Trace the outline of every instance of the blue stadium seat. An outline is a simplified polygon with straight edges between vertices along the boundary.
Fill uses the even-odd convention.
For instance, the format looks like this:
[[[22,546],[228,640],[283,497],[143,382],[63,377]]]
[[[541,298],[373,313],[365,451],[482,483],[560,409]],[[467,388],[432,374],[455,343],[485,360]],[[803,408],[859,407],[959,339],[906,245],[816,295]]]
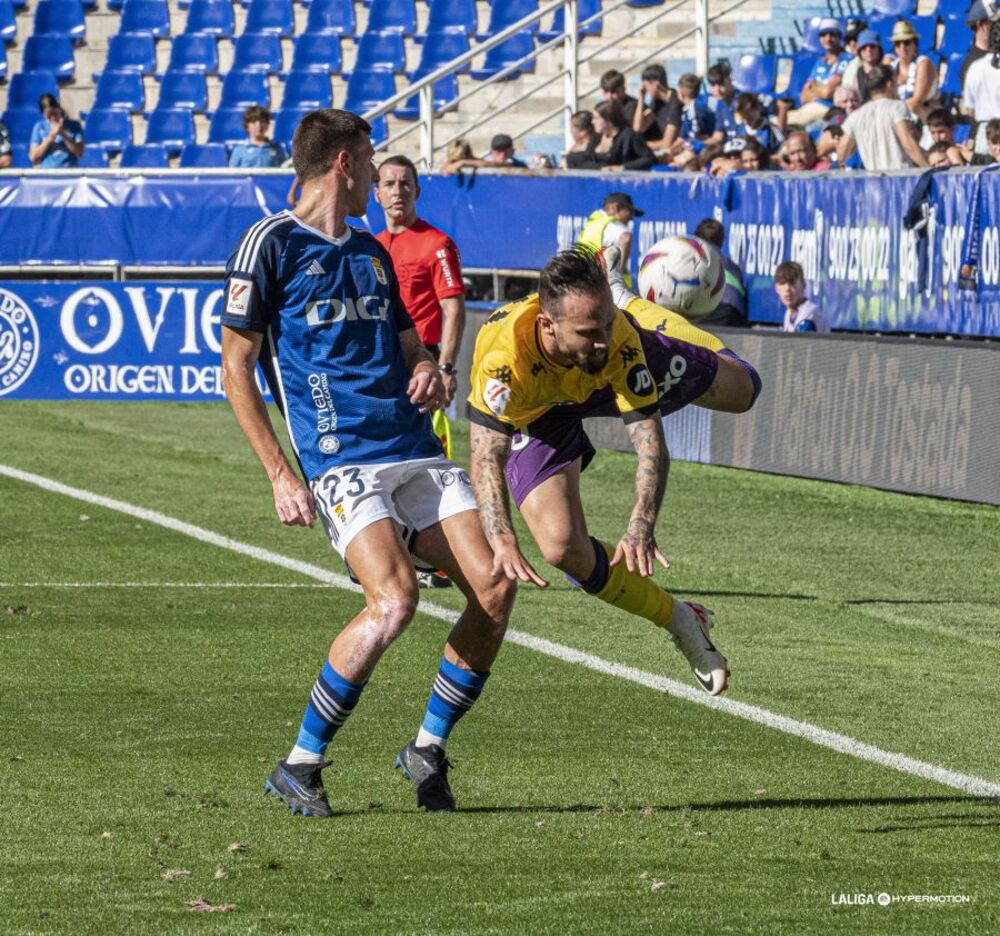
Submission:
[[[187,34],[204,34],[219,37],[232,37],[235,31],[235,22],[232,4],[226,0],[193,0],[189,8],[184,31]]]
[[[810,52],[800,52],[793,55],[781,56],[777,59],[775,89],[775,96],[779,99],[788,99],[798,102],[804,85],[810,75],[816,60],[815,54]],[[788,75],[783,85],[780,76]]]
[[[495,34],[512,25],[528,15],[537,12],[539,5],[539,0],[493,0],[491,7],[488,28],[486,33],[481,35],[479,39],[484,39]],[[529,32],[534,33],[540,29],[537,21],[525,29]]]
[[[170,37],[170,18],[168,5],[166,0],[126,0],[122,13],[119,29],[119,33],[126,34],[147,34],[159,38]],[[44,0],[45,3],[53,0]]]
[[[37,5],[35,9],[33,32],[33,36],[67,36],[75,41],[83,41],[86,33],[84,10],[79,0],[45,0]]]
[[[363,64],[363,68],[368,71],[380,71],[403,72],[405,64],[405,54],[403,35],[390,33],[375,33],[367,32],[359,39],[357,53],[357,61]]]
[[[414,0],[372,0],[369,12],[366,32],[393,32],[409,36],[415,35],[416,29],[416,12]]]
[[[356,23],[353,0],[312,0],[309,6],[305,34],[317,34],[322,33],[349,36],[353,36],[356,30]]]
[[[920,38],[919,48],[921,52],[932,52],[936,46],[938,20],[936,16],[930,15],[924,16],[911,16],[909,20]],[[967,45],[971,45],[971,33],[967,32]]]
[[[282,57],[279,37],[272,35],[257,35],[244,33],[235,41],[235,52],[232,69],[239,71],[257,71],[267,73],[278,73],[281,69]]]
[[[99,169],[108,167],[108,156],[106,151],[102,147],[96,146],[85,146],[84,151],[77,163],[77,168],[86,169]]]
[[[291,143],[295,130],[304,115],[310,112],[311,108],[290,108],[281,110],[275,118],[273,130],[273,139],[284,146],[287,152],[291,152]]]
[[[630,6],[639,8],[660,5],[664,0],[627,0],[627,5]]]
[[[209,127],[208,142],[229,145],[246,141],[247,134],[243,124],[243,109],[225,109],[219,108],[212,116]]]
[[[395,83],[393,73],[386,71],[371,71],[357,68],[348,78],[344,110],[361,113],[376,106],[396,93]]]
[[[73,41],[65,36],[31,36],[25,42],[22,71],[46,71],[55,75],[60,82],[72,80],[75,72]]]
[[[917,6],[916,0],[872,0],[869,12],[891,17],[898,17],[909,18],[914,14]]]
[[[529,33],[523,31],[512,36],[512,37],[486,52],[483,69],[472,69],[472,77],[477,80],[484,80],[493,76],[504,69],[518,61],[533,50],[534,46],[533,36]],[[522,73],[534,73],[536,63],[532,60],[511,72],[502,80],[512,80]]]
[[[172,41],[170,58],[167,70],[171,72],[196,72],[204,74],[217,74],[219,65],[218,58],[217,40],[215,36],[206,34],[184,34],[176,37]]]
[[[291,71],[319,71],[328,74],[339,74],[342,67],[341,38],[337,35],[325,33],[315,34],[305,33],[296,38]]]
[[[127,70],[136,71],[142,74],[152,74],[155,68],[156,61],[154,41],[150,35],[136,35],[120,34],[110,38],[106,66],[106,70]]]
[[[377,146],[389,139],[388,122],[385,115],[382,115],[369,120],[372,129],[370,138],[375,146]]]
[[[291,36],[294,32],[294,18],[291,0],[254,0],[248,7],[246,23],[244,29],[244,33],[269,34],[280,36]]]
[[[223,79],[219,107],[224,108],[235,108],[244,109],[249,106],[256,105],[269,106],[270,97],[267,74],[263,72],[243,72],[233,70]]]
[[[440,112],[455,100],[458,95],[458,85],[456,73],[452,73],[439,80],[435,81],[433,89],[433,107],[435,112]],[[419,118],[419,95],[415,94],[394,110],[394,116],[404,120],[415,120]],[[419,68],[409,76],[411,82],[415,82],[436,69],[432,68],[426,69]]]
[[[200,113],[207,110],[207,88],[205,75],[199,72],[169,71],[163,76],[160,86],[157,108],[185,109]]]
[[[282,109],[303,108],[307,109],[328,108],[332,106],[332,97],[330,77],[326,73],[311,71],[293,71],[287,74],[281,104]]]
[[[38,111],[37,106],[38,100],[42,94],[50,94],[58,98],[59,94],[58,82],[53,74],[49,72],[24,71],[11,77],[8,93],[8,109],[13,110],[23,109],[33,111],[37,118]]]
[[[145,104],[145,96],[142,76],[137,72],[105,71],[99,78],[93,103],[94,109],[121,109],[131,112],[143,111]]]
[[[0,42],[0,83],[6,79],[8,68],[6,56],[6,46]]]
[[[972,46],[972,32],[966,25],[963,19],[945,19],[944,30],[938,52],[944,58],[960,52],[966,54]],[[932,47],[921,41],[920,51],[927,52]]]
[[[202,144],[193,143],[185,146],[181,153],[180,160],[180,168],[228,168],[229,158],[226,145],[214,143]]]
[[[156,108],[149,117],[147,129],[146,142],[158,144],[169,151],[171,155],[178,155],[185,145],[195,141],[195,129],[193,115],[190,110],[170,108]]]
[[[0,0],[0,42],[9,43],[15,41],[17,32],[16,16],[13,5],[10,0]]]
[[[27,8],[27,0],[12,0],[12,4],[16,12],[20,12]]]
[[[89,115],[85,125],[85,140],[88,145],[101,147],[109,153],[119,152],[132,142],[132,131],[130,118],[128,112],[123,110],[98,110],[94,109]]]
[[[940,85],[940,92],[946,103],[950,101],[956,101],[960,98],[962,89],[960,79],[961,67],[967,52],[963,51],[943,56],[941,66],[945,74]]]
[[[541,41],[546,42],[556,38],[565,32],[565,8],[560,8],[555,11],[551,25],[549,29],[539,31],[538,37]],[[601,9],[601,0],[581,0],[578,4],[578,23],[583,23],[598,14]],[[578,29],[578,37],[591,36],[598,36],[602,35],[603,19],[597,18]]]
[[[29,155],[29,148],[27,144],[22,144],[12,143],[12,168],[19,169],[27,169],[33,167]]]
[[[9,109],[3,113],[2,121],[7,127],[11,137],[12,143],[26,146],[30,140],[32,129],[41,117],[36,104],[29,108]]]
[[[133,144],[126,147],[122,154],[119,164],[120,168],[170,168],[167,153],[162,145],[148,144],[141,145]]]
[[[806,21],[800,45],[802,50],[811,52],[815,54],[822,54],[823,50],[819,40],[819,25],[824,17],[818,16],[812,16]],[[872,24],[869,18],[869,26]]]
[[[477,30],[477,10],[475,0],[430,0],[429,18],[427,28],[427,33],[458,32],[473,36]]]
[[[774,91],[776,64],[775,55],[761,55],[748,53],[738,56],[732,63],[732,80],[734,85],[738,90],[758,94],[770,94]]]
[[[420,62],[417,70],[422,74],[427,74],[442,65],[455,59],[469,51],[470,45],[469,36],[464,33],[453,32],[447,33],[437,33],[427,32],[422,48]],[[471,66],[467,65],[461,71],[468,72]]]
[[[868,27],[878,33],[882,43],[883,50],[887,53],[893,53],[893,48],[891,37],[894,26],[897,20],[896,17],[887,16],[880,14],[872,14],[868,19]]]

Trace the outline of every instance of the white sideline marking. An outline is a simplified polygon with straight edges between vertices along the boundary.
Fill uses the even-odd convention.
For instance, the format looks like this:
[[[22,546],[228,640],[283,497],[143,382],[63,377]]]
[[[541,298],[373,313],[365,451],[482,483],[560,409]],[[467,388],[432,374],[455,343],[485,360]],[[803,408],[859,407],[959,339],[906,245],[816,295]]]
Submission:
[[[519,631],[510,629],[505,637],[510,642],[568,663],[574,663],[597,672],[627,680],[670,695],[805,739],[816,745],[982,797],[1000,798],[1000,783],[957,772],[898,753],[889,752],[849,737],[748,704],[729,699],[709,697],[699,690],[663,676],[615,663],[582,651]],[[188,536],[301,574],[328,585],[356,592],[361,590],[346,578],[323,568],[244,543],[152,510],[65,485],[52,479],[0,464],[0,474],[71,498],[132,516]],[[453,624],[457,613],[428,602],[421,602],[420,610],[428,615]]]
[[[132,588],[220,589],[330,589],[336,587],[330,584],[310,583],[292,583],[226,582],[0,582],[0,587],[85,589]]]

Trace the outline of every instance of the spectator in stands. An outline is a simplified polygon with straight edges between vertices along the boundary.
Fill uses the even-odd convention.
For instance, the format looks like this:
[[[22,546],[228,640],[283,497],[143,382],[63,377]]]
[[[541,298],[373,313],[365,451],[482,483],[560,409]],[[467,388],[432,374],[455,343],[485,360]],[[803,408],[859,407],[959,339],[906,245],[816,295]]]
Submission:
[[[987,154],[986,125],[989,121],[1000,118],[1000,21],[989,23],[989,49],[990,53],[973,62],[968,69],[962,95],[962,109],[966,115],[974,118],[977,123],[977,131],[975,136],[974,151],[978,154]]]
[[[956,164],[949,158],[949,153],[952,148],[945,142],[934,142],[926,152],[928,163],[931,168],[948,168]]]
[[[843,131],[841,123],[834,120],[828,123],[823,129],[816,142],[816,149],[818,158],[831,160],[831,168],[863,168],[858,157],[856,166],[845,165],[841,166],[838,161],[837,154],[838,145],[843,138]]]
[[[800,108],[788,111],[787,102],[778,101],[779,126],[784,127],[788,123],[804,126],[821,119],[831,106],[834,92],[840,84],[851,57],[843,49],[841,26],[835,18],[824,18],[819,25],[819,39],[825,53],[815,62],[809,78],[803,87],[800,97]]]
[[[711,108],[702,100],[702,81],[696,74],[686,73],[678,81],[677,92],[682,108],[682,120],[680,134],[681,140],[690,143],[707,141],[714,134],[715,124]]]
[[[742,135],[756,140],[769,152],[776,152],[784,141],[784,137],[779,130],[770,123],[765,117],[764,106],[757,95],[745,92],[739,94],[736,99],[736,112],[742,123]]]
[[[243,125],[248,137],[247,141],[235,145],[230,155],[229,164],[230,168],[265,168],[280,167],[289,157],[281,143],[269,139],[268,132],[271,122],[271,116],[267,108],[259,105],[251,105],[245,109],[243,116]]]
[[[577,240],[577,244],[596,252],[608,246],[618,246],[622,256],[621,267],[626,283],[631,289],[632,279],[629,270],[630,253],[633,239],[631,229],[633,219],[643,216],[644,212],[635,206],[630,195],[624,192],[611,192],[606,195],[601,209],[594,211],[588,218]]]
[[[654,153],[671,154],[679,137],[682,120],[682,105],[678,94],[668,86],[666,70],[661,64],[651,64],[642,71],[641,106],[636,107],[632,125],[634,130],[640,133]]]
[[[966,55],[961,65],[960,72],[960,87],[964,90],[969,67],[976,61],[986,55],[989,50],[990,21],[983,0],[977,0],[971,7],[966,17],[966,24],[973,32],[973,44]]]
[[[780,158],[784,168],[788,171],[827,171],[830,167],[830,162],[825,159],[820,159],[814,142],[808,133],[802,130],[798,130],[789,134],[780,153]]]
[[[710,94],[707,103],[715,125],[709,141],[721,144],[738,135],[739,129],[736,117],[736,92],[731,77],[731,68],[728,64],[719,62],[710,67],[705,75]]]
[[[496,168],[528,168],[527,164],[514,156],[515,150],[513,139],[507,134],[497,134],[492,139],[490,146],[490,154],[486,165]]]
[[[13,162],[11,138],[8,129],[4,123],[0,120],[0,169],[10,168]]]
[[[638,106],[638,100],[627,93],[626,80],[624,75],[618,71],[613,69],[607,71],[601,76],[600,85],[604,101],[614,101],[621,107],[625,122],[631,127],[635,118],[635,112]]]
[[[919,45],[919,36],[908,21],[898,20],[893,29],[892,40],[897,60],[894,65],[898,97],[916,118],[923,119],[938,103],[938,78],[937,67],[927,55],[918,55]]]
[[[957,145],[954,140],[955,117],[944,107],[932,110],[925,119],[923,133],[920,140],[920,145],[927,152],[928,160],[932,167],[936,164],[930,159],[932,151],[936,153],[940,151],[939,147],[943,145],[948,155],[949,163],[953,165],[963,165],[969,162],[972,157],[971,146],[969,150]]]
[[[740,154],[740,163],[743,171],[751,172],[767,170],[771,168],[769,151],[764,148],[757,139],[748,136],[744,141],[744,147]]]
[[[709,175],[716,178],[721,178],[732,172],[742,170],[742,153],[746,147],[747,137],[737,137],[726,141],[711,159],[708,168]]]
[[[897,82],[892,66],[882,65],[870,84],[871,100],[846,119],[843,125],[843,136],[837,148],[838,160],[842,165],[857,147],[865,169],[869,171],[887,171],[928,165],[927,160],[917,141],[917,132],[906,104],[897,98]]]
[[[885,56],[881,39],[878,33],[870,29],[861,31],[857,42],[858,52],[856,58],[850,63],[845,71],[841,87],[854,89],[858,93],[860,103],[865,103],[869,98],[869,79],[875,68],[882,63]]]
[[[74,168],[84,151],[84,135],[83,128],[79,122],[68,118],[57,99],[52,94],[43,94],[39,99],[38,105],[43,117],[33,127],[30,139],[29,156],[33,165],[40,168]]]
[[[747,297],[741,269],[734,261],[723,253],[725,237],[725,229],[722,223],[712,218],[701,220],[695,230],[695,236],[699,237],[716,247],[722,256],[725,274],[725,285],[720,303],[710,315],[699,320],[699,327],[705,326],[748,327],[747,306]],[[757,141],[747,140],[748,144]],[[743,152],[749,152],[746,147]]]
[[[840,86],[834,94],[833,103],[833,109],[840,112],[843,117],[836,122],[840,123],[863,103],[859,93],[856,89]],[[827,120],[833,119],[828,112]]]
[[[444,174],[456,174],[463,168],[474,168],[488,165],[487,161],[474,156],[471,146],[465,139],[457,139],[448,145],[446,152],[446,159],[440,165],[438,170]]]
[[[655,163],[655,157],[646,142],[628,125],[621,107],[617,101],[608,100],[596,105],[593,120],[595,129],[601,137],[595,149],[595,157],[602,171],[647,170]]]
[[[817,304],[806,298],[806,287],[803,270],[799,262],[787,261],[778,265],[774,275],[775,290],[781,303],[785,308],[782,330],[786,332],[815,332],[828,333],[831,329]]]
[[[600,167],[593,153],[600,139],[594,128],[591,111],[578,111],[572,115],[570,122],[570,131],[574,142],[565,155],[565,164],[567,169],[582,169],[595,170]]]

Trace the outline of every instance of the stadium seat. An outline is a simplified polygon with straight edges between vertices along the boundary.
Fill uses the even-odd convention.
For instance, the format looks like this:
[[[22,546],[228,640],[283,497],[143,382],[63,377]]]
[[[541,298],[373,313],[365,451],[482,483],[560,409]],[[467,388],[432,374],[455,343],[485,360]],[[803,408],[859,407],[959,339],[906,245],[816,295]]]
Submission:
[[[627,0],[627,5],[630,6],[639,8],[660,5],[664,0]]]
[[[802,39],[800,44],[803,51],[814,53],[814,55],[822,54],[823,50],[819,40],[819,25],[824,17],[818,16],[812,16],[806,21],[802,35]]]
[[[739,55],[732,63],[732,80],[735,87],[740,91],[750,92],[756,94],[770,94],[774,92],[776,63],[773,55],[748,54]]]
[[[30,108],[9,109],[3,113],[2,121],[7,127],[11,137],[12,143],[25,145],[29,143],[32,130],[41,117],[36,104]]]
[[[144,34],[151,35],[156,38],[170,37],[170,18],[168,5],[166,0],[127,0],[122,10],[119,33],[126,34]]]
[[[356,69],[348,78],[344,109],[356,113],[361,113],[378,105],[396,93],[395,83],[393,73],[386,71],[370,71],[363,69]]]
[[[472,69],[472,77],[477,80],[484,80],[493,76],[518,61],[533,50],[534,44],[532,34],[522,31],[486,52],[483,69]],[[512,80],[522,73],[533,73],[535,69],[535,63],[533,59],[505,76],[504,80]]]
[[[281,104],[282,109],[307,109],[328,108],[332,106],[332,97],[330,77],[327,73],[311,71],[293,71],[287,74]]]
[[[196,72],[204,74],[217,74],[219,65],[218,58],[217,40],[215,36],[206,34],[185,34],[175,37],[172,42],[170,57],[167,72]]]
[[[388,122],[385,114],[368,120],[372,128],[370,137],[374,145],[377,146],[389,139]]]
[[[86,31],[84,11],[79,0],[45,0],[37,5],[35,9],[33,31],[33,36],[65,36],[77,42],[84,40]]]
[[[222,144],[211,143],[205,144],[192,143],[185,146],[181,153],[179,164],[181,168],[228,168],[229,158],[226,146]]]
[[[125,148],[121,155],[120,168],[169,168],[169,162],[167,154],[163,146],[152,144],[141,145],[133,144]]]
[[[0,42],[6,43],[10,43],[16,40],[17,30],[16,17],[13,5],[10,0],[0,0]]]
[[[348,36],[353,36],[356,29],[356,23],[353,0],[312,0],[309,6],[305,33],[313,35],[318,34],[330,34]]]
[[[477,30],[477,10],[475,0],[430,0],[429,17],[427,27],[427,33],[457,32],[469,35],[475,35]]]
[[[937,52],[944,58],[960,52],[964,55],[968,52],[972,44],[971,37],[971,31],[966,25],[963,19],[958,20],[946,19],[940,45]],[[933,48],[921,41],[920,51],[925,52]]]
[[[89,115],[85,125],[85,140],[88,145],[101,147],[109,153],[119,152],[132,142],[132,134],[131,121],[127,111],[118,109],[112,110],[98,110],[94,109]]]
[[[280,36],[291,36],[294,32],[294,18],[291,0],[254,0],[248,7],[246,23],[244,29],[244,33],[265,34]]]
[[[263,72],[242,72],[233,70],[223,79],[219,107],[224,108],[235,108],[244,109],[249,106],[256,105],[269,106],[270,96],[267,75]]]
[[[891,17],[898,17],[909,18],[914,14],[917,6],[916,0],[872,0],[869,12]]]
[[[8,68],[6,56],[6,45],[0,43],[0,82],[2,82],[6,79]]]
[[[151,35],[136,35],[120,34],[110,38],[106,65],[106,69],[122,71],[127,70],[136,71],[142,74],[152,74],[155,68],[156,61],[154,41]]]
[[[491,6],[487,32],[479,36],[480,40],[492,36],[538,10],[539,0],[494,0]],[[537,21],[526,28],[527,32],[534,33],[540,29],[538,21]]]
[[[22,71],[46,71],[55,75],[60,82],[73,80],[75,72],[75,64],[72,40],[64,36],[31,36],[25,42]]]
[[[422,48],[420,62],[417,70],[422,74],[426,74],[468,52],[470,47],[469,36],[464,33],[453,32],[447,33],[437,33],[427,32]],[[470,67],[467,63],[461,71],[468,72]]]
[[[302,118],[312,108],[291,108],[281,110],[276,116],[273,128],[273,139],[284,146],[287,152],[291,152],[291,143],[295,130]]]
[[[11,77],[8,93],[8,109],[13,110],[23,109],[33,111],[37,118],[38,113],[37,104],[39,97],[43,94],[50,94],[58,98],[59,94],[58,84],[54,75],[49,72],[24,71]]]
[[[367,32],[359,39],[357,53],[357,61],[363,64],[363,68],[368,71],[378,71],[403,72],[405,64],[405,53],[403,37],[399,34]]]
[[[546,42],[561,36],[565,31],[565,8],[560,8],[555,11],[551,25],[548,30],[540,30],[538,37],[540,41]],[[601,0],[581,0],[578,4],[578,23],[582,23],[596,16],[601,10]],[[602,32],[603,22],[602,18],[597,18],[578,29],[578,37],[591,36],[600,36]]]
[[[232,37],[235,31],[235,22],[232,4],[226,0],[192,0],[187,16],[184,34],[201,34],[219,37]]]
[[[433,108],[436,113],[441,111],[454,101],[458,95],[458,87],[457,76],[454,72],[434,82],[433,90]],[[414,94],[394,110],[394,116],[404,120],[414,120],[419,119],[419,94]],[[409,76],[411,82],[415,82],[433,71],[437,67],[425,69],[419,68]]]
[[[243,111],[239,109],[224,109],[220,108],[213,113],[209,127],[208,142],[229,145],[246,141],[247,134],[243,124]]]
[[[369,10],[366,32],[397,33],[408,36],[414,35],[416,31],[416,12],[414,0],[372,0]]]
[[[815,54],[808,52],[800,52],[793,55],[778,57],[776,67],[775,90],[775,96],[780,99],[788,99],[798,102],[803,88],[810,75],[816,60]]]
[[[121,109],[131,112],[143,111],[145,104],[145,97],[142,76],[136,72],[105,71],[99,78],[93,103],[94,109]]]
[[[312,34],[306,33],[296,38],[291,71],[314,71],[329,74],[339,74],[342,67],[341,37],[334,34]]]
[[[257,71],[267,73],[276,73],[281,70],[282,58],[280,41],[279,37],[272,35],[259,35],[243,33],[235,42],[235,53],[232,68],[238,71]]]
[[[207,87],[205,75],[198,72],[168,71],[163,77],[160,86],[157,108],[185,109],[200,113],[207,110]]]
[[[27,169],[33,167],[29,155],[29,148],[27,144],[22,144],[12,143],[12,168],[19,169]]]
[[[188,110],[176,108],[157,108],[149,117],[147,129],[146,142],[158,144],[174,155],[178,155],[185,145],[195,141],[195,130],[193,114]]]
[[[106,151],[102,147],[96,146],[85,146],[84,151],[77,163],[77,168],[88,169],[108,168],[108,156]]]
[[[946,104],[960,99],[962,90],[960,80],[961,68],[966,52],[956,52],[943,57],[941,65],[944,75],[940,85],[940,93]]]

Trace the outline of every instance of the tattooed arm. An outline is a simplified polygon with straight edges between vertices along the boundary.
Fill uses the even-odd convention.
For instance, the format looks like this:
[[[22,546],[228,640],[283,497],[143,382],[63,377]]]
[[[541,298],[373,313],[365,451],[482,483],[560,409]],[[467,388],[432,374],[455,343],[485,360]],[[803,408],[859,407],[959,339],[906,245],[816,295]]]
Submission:
[[[511,520],[508,493],[504,469],[511,446],[511,438],[500,431],[473,423],[471,427],[471,479],[480,514],[480,520],[487,539],[494,553],[494,572],[503,574],[509,579],[530,582],[545,588],[548,583],[542,579],[520,552]]]
[[[660,417],[656,415],[628,424],[627,428],[638,457],[636,477],[636,500],[626,533],[619,542],[612,560],[612,566],[624,559],[629,571],[638,571],[643,577],[653,574],[654,559],[669,569],[670,563],[655,544],[655,524],[666,488],[669,460]]]

